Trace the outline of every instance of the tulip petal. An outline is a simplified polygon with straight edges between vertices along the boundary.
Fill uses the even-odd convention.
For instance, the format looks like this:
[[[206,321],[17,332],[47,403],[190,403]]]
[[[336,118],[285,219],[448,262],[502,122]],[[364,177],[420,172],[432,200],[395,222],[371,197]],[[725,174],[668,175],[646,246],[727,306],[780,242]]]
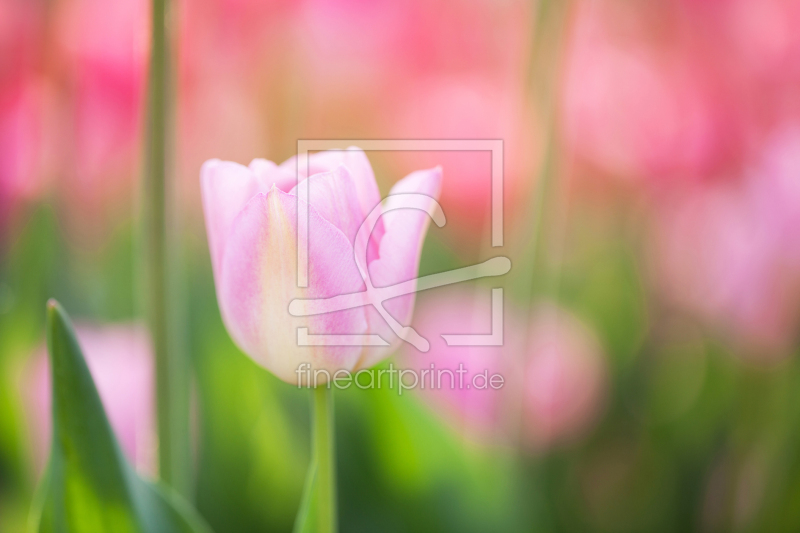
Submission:
[[[201,170],[201,190],[212,262],[214,272],[218,274],[228,233],[235,218],[250,199],[260,192],[267,192],[274,183],[282,190],[287,191],[295,184],[294,178],[278,168],[274,163],[261,159],[254,159],[248,168],[237,163],[213,159],[205,162]]]
[[[365,217],[358,202],[354,181],[346,167],[341,165],[332,171],[312,175],[309,179],[301,181],[290,193],[303,199],[308,199],[310,205],[316,209],[320,215],[342,231],[353,245],[359,229]],[[369,245],[367,249],[367,263],[379,257],[378,241],[372,234],[369,238]],[[310,191],[304,190],[310,186]]]
[[[422,211],[413,209],[398,209],[388,212],[383,216],[386,232],[380,243],[380,257],[369,264],[370,278],[374,287],[385,287],[417,278],[422,245],[430,219],[428,214]],[[389,203],[393,194],[408,193],[418,193],[437,199],[440,192],[442,176],[441,167],[414,172],[398,182],[392,189],[388,198]],[[374,308],[368,308],[367,315],[371,332],[379,334],[384,339],[396,339],[391,348],[377,347],[369,348],[359,366],[365,368],[374,365],[394,349],[399,341]],[[384,301],[384,307],[400,324],[408,325],[412,314],[415,298],[415,292]]]
[[[340,166],[346,167],[353,179],[362,213],[362,220],[380,203],[381,197],[371,165],[365,153],[357,147],[350,147],[345,150],[333,150],[315,153],[309,157],[308,166],[308,174],[312,175],[333,170]],[[294,175],[299,172],[302,180],[306,177],[304,168],[297,169],[297,157],[295,156],[280,165],[281,171],[289,171]],[[372,239],[379,243],[384,234],[384,222],[380,219],[373,232]]]
[[[321,216],[313,207],[309,207],[309,286],[305,290],[297,287],[297,198],[274,187],[267,194],[259,194],[249,201],[232,225],[217,284],[217,291],[223,318],[232,337],[242,350],[281,379],[291,383],[297,383],[297,369],[301,363],[310,363],[313,369],[323,369],[332,372],[339,369],[352,369],[358,361],[362,348],[358,346],[298,346],[297,327],[309,327],[309,334],[363,334],[368,329],[363,307],[308,317],[291,317],[288,311],[289,302],[296,298],[325,298],[346,293],[363,291],[364,285],[355,264],[352,245],[341,231]]]
[[[309,179],[303,181],[291,190],[289,194],[308,200],[309,204],[325,219],[343,232],[352,245],[359,227],[363,220],[360,206],[358,202],[352,177],[344,166],[340,166],[333,170],[312,175]]]
[[[289,172],[285,169],[280,167],[273,162],[265,159],[257,158],[252,160],[248,167],[259,184],[259,192],[268,192],[273,184],[279,189],[284,192],[290,191],[297,183],[295,172]]]

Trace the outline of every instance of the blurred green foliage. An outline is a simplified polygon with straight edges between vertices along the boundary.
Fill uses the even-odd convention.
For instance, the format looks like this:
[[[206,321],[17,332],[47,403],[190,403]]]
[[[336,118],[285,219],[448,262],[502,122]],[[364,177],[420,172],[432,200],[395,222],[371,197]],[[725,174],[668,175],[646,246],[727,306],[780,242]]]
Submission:
[[[188,533],[211,533],[191,508],[167,487],[147,482],[137,476],[123,455],[104,412],[102,404],[68,318],[59,305],[52,300],[47,307],[47,342],[53,378],[53,439],[48,465],[32,509],[31,530],[43,532],[89,531]]]

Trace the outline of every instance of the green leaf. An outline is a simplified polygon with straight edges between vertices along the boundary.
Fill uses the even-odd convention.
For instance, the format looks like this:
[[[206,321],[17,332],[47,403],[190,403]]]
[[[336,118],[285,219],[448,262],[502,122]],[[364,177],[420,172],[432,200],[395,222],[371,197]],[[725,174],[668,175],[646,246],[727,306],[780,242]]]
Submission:
[[[68,318],[58,303],[52,300],[47,304],[47,340],[51,363],[53,410],[53,438],[47,472],[39,489],[32,514],[34,531],[59,533],[102,532],[127,533],[211,533],[209,529],[192,509],[172,491],[166,487],[150,483],[138,477],[123,455],[115,438]]]

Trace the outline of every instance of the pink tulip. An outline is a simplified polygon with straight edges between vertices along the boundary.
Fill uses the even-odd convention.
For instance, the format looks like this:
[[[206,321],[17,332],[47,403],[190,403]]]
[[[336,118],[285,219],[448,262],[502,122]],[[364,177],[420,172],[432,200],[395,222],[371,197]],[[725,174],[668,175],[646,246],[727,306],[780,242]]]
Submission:
[[[76,326],[76,333],[108,418],[124,453],[142,474],[155,475],[155,422],[153,410],[153,359],[152,350],[146,330],[138,325],[125,324],[109,326],[85,325]],[[32,358],[26,380],[24,394],[29,405],[29,417],[35,463],[38,470],[43,467],[50,447],[51,423],[51,395],[49,362],[45,347],[41,346]]]
[[[500,346],[448,346],[441,334],[488,334],[492,325],[491,290],[484,288],[452,286],[425,293],[422,297],[414,318],[415,327],[431,344],[430,352],[422,352],[410,345],[404,346],[399,366],[416,372],[419,377],[423,370],[433,369],[434,381],[415,388],[421,398],[452,427],[470,440],[482,443],[504,444],[511,441],[519,420],[519,409],[512,404],[518,400],[520,368],[519,361],[520,343],[524,329],[520,327],[519,313],[506,304],[504,314],[504,344]],[[476,388],[472,386],[474,377],[483,373],[498,374],[505,378],[501,388]],[[457,372],[461,367],[464,371],[463,379],[459,381]],[[482,387],[482,377],[476,382]],[[457,377],[454,381],[450,373]]]
[[[7,215],[19,207],[20,202],[31,199],[39,194],[42,188],[42,165],[43,109],[45,102],[45,95],[40,83],[31,79],[20,82],[20,86],[5,88],[0,95],[0,228]]]
[[[745,353],[758,354],[758,359],[765,360],[787,355],[790,351],[800,315],[795,304],[800,288],[800,191],[797,178],[800,167],[800,127],[796,125],[773,135],[759,161],[740,180],[699,186],[660,208],[654,243],[654,256],[659,283],[670,300],[695,313],[739,342]]]
[[[613,177],[637,180],[691,179],[717,165],[724,155],[728,109],[720,106],[726,101],[716,93],[709,77],[709,70],[697,61],[697,56],[676,48],[666,48],[650,40],[656,31],[669,32],[670,28],[649,26],[646,21],[665,19],[657,14],[640,12],[647,9],[612,0],[581,4],[569,48],[563,94],[563,110],[566,138],[578,156],[595,168]]]
[[[38,2],[13,1],[0,3],[0,230],[6,224],[7,218],[15,212],[23,202],[36,196],[41,192],[43,180],[45,113],[48,101],[44,80],[39,71],[42,55],[43,30],[45,18],[43,5]]]
[[[539,450],[576,438],[590,428],[600,413],[607,385],[605,361],[599,343],[592,333],[576,318],[565,311],[554,306],[543,306],[535,311],[532,324],[528,331],[523,400],[526,423],[526,435],[533,448]]]
[[[59,4],[54,17],[60,63],[63,67],[69,95],[65,118],[64,144],[70,147],[62,153],[68,173],[69,182],[63,193],[72,198],[84,212],[89,208],[93,214],[117,200],[129,201],[131,182],[136,177],[135,164],[139,156],[149,33],[148,18],[149,10],[147,0],[123,0],[112,2],[100,0],[76,0]]]
[[[562,102],[566,137],[582,163],[611,176],[671,186],[735,175],[731,170],[741,167],[779,122],[798,118],[800,86],[800,37],[795,29],[800,22],[800,8],[797,2],[732,0],[716,1],[677,0],[632,3],[618,0],[600,0],[580,4],[569,44]]]
[[[415,317],[415,324],[419,332],[431,341],[431,350],[425,354],[408,345],[402,352],[402,365],[419,373],[426,369],[465,370],[463,382],[450,386],[449,376],[445,373],[441,386],[418,386],[417,393],[450,424],[470,439],[497,444],[511,444],[521,429],[526,440],[534,450],[539,451],[579,436],[589,428],[599,415],[606,388],[606,369],[601,349],[593,334],[576,318],[553,305],[541,306],[534,311],[531,326],[526,328],[522,312],[506,302],[504,309],[504,337],[502,346],[447,346],[441,334],[489,333],[491,325],[490,290],[452,287],[425,294]],[[472,378],[481,373],[498,374],[504,377],[501,388],[474,388]]]
[[[286,382],[297,383],[300,364],[308,363],[314,371],[352,370],[372,366],[386,356],[392,347],[330,346],[298,346],[298,327],[308,327],[308,334],[380,335],[384,340],[398,342],[387,325],[373,307],[360,307],[307,317],[292,317],[287,310],[292,299],[316,299],[363,291],[365,286],[354,257],[357,229],[381,200],[369,160],[363,152],[354,148],[343,151],[321,152],[310,157],[310,177],[297,184],[295,158],[279,165],[258,158],[247,167],[234,163],[210,159],[201,169],[201,188],[218,302],[229,333],[243,351]],[[402,210],[382,216],[368,244],[367,270],[375,287],[383,287],[415,278],[429,216],[422,211]],[[297,288],[298,187],[309,187],[308,230],[308,288]],[[441,172],[438,168],[414,172],[396,184],[390,193],[419,193],[435,198],[440,190]],[[414,293],[386,301],[386,309],[402,325],[411,321]]]
[[[683,15],[695,24],[692,28],[700,38],[705,38],[710,46],[718,48],[715,53],[723,52],[730,60],[728,66],[741,72],[747,83],[756,83],[764,87],[790,89],[800,81],[800,34],[795,30],[800,20],[800,6],[798,2],[779,0],[764,0],[757,2],[745,0],[727,0],[719,2],[698,2],[694,0],[681,0],[676,2],[682,9]]]

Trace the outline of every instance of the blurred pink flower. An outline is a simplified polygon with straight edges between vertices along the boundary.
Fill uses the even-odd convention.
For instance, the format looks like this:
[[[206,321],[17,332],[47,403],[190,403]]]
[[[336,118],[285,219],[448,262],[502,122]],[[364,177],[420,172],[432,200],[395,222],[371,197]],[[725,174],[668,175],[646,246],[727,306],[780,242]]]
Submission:
[[[13,87],[4,87],[0,96],[0,227],[2,227],[5,216],[18,207],[20,202],[34,198],[41,192],[43,184],[43,125],[46,93],[40,83],[34,79],[28,79]]]
[[[736,174],[748,158],[762,150],[762,143],[783,121],[800,119],[800,37],[795,29],[800,23],[800,4],[778,0],[755,2],[744,0],[706,1],[682,0],[632,3],[618,0],[600,0],[579,5],[567,53],[562,103],[566,138],[580,160],[605,174],[660,185],[688,184]]]
[[[99,0],[73,0],[58,3],[55,15],[59,59],[62,63],[68,98],[65,102],[65,129],[62,145],[67,146],[62,153],[67,170],[62,192],[85,211],[96,213],[98,209],[113,209],[117,201],[129,201],[140,152],[149,31],[149,10],[147,0],[121,0],[110,2]]]
[[[530,328],[526,328],[522,313],[509,304],[504,305],[504,338],[502,346],[447,346],[441,334],[489,333],[491,326],[490,290],[465,290],[459,287],[451,287],[423,296],[415,316],[415,328],[431,342],[431,350],[425,354],[408,345],[402,352],[403,365],[418,372],[427,368],[455,370],[464,365],[464,386],[450,387],[449,376],[444,375],[441,387],[418,388],[419,394],[447,421],[466,436],[481,442],[508,444],[521,432],[525,440],[536,452],[580,436],[600,415],[606,388],[606,368],[601,348],[592,333],[576,318],[553,305],[543,305],[535,309]],[[503,375],[504,381],[502,388],[476,389],[470,386],[473,376],[483,373]]]
[[[43,33],[45,19],[44,2],[37,0],[5,0],[0,5],[0,87],[4,90],[14,86],[14,82],[26,78],[37,71],[41,62]]]
[[[544,305],[534,310],[532,323],[527,332],[527,344],[525,350],[525,359],[523,403],[526,423],[525,432],[528,441],[534,449],[539,450],[577,438],[587,431],[600,415],[607,386],[607,376],[605,360],[600,344],[592,332],[579,320],[566,311],[553,305]]]
[[[405,33],[410,27],[413,15],[420,10],[417,1],[400,4],[386,0],[366,3],[348,0],[308,0],[301,3],[297,21],[297,42],[303,61],[297,66],[312,76],[314,82],[328,80],[334,93],[344,90],[357,90],[365,85],[374,87],[375,81],[386,73],[396,61],[398,53],[402,53],[401,45],[404,41]]]
[[[529,48],[527,38],[531,4],[515,0],[501,4],[485,0],[465,3],[452,0],[366,3],[349,0],[307,0],[290,4],[284,1],[215,0],[205,3],[186,2],[181,51],[180,151],[183,174],[196,174],[197,163],[212,156],[232,160],[248,160],[255,153],[289,154],[296,150],[291,138],[365,138],[486,137],[506,139],[507,183],[517,178],[518,163],[532,152],[525,140],[517,140],[516,127],[530,124],[522,118],[523,74]],[[482,188],[466,187],[463,195],[452,186],[454,199],[468,202],[452,216],[462,216],[464,224],[448,224],[448,228],[481,227],[482,217],[468,216],[473,205],[487,203]],[[488,174],[463,161],[474,156],[461,153],[462,158],[441,153],[458,174],[466,181],[478,174],[488,184]],[[409,170],[437,164],[437,160],[423,154],[424,161],[406,160]],[[414,108],[417,104],[437,114],[421,113]],[[509,184],[507,200],[516,199]],[[408,113],[425,120],[408,119]]]
[[[785,355],[791,347],[800,313],[796,303],[800,288],[800,183],[800,126],[795,125],[773,135],[759,161],[737,181],[704,185],[679,196],[672,202],[661,207],[656,228],[655,263],[664,294],[719,327],[733,339],[744,343],[744,352],[756,352],[761,360]]]
[[[524,67],[530,6],[528,2],[510,1],[501,4],[487,0],[460,2],[456,0],[413,0],[399,4],[385,0],[368,3],[350,0],[308,0],[303,2],[297,21],[301,57],[299,66],[313,84],[325,81],[330,90],[317,92],[313,97],[325,97],[330,93],[341,96],[348,92],[369,98],[371,90],[383,90],[374,103],[380,106],[373,111],[380,111],[386,106],[387,96],[402,96],[405,83],[430,77],[477,74],[496,81],[505,80],[510,73],[518,74]]]
[[[19,207],[20,202],[34,197],[41,192],[43,181],[44,114],[46,107],[46,93],[40,72],[42,51],[41,47],[44,16],[43,4],[35,1],[10,0],[0,3],[0,229],[4,225],[6,218]]]
[[[302,131],[317,138],[455,139],[504,139],[507,213],[519,197],[520,184],[525,184],[524,166],[538,150],[530,133],[535,121],[526,119],[524,75],[530,48],[528,40],[532,3],[515,0],[500,3],[484,0],[465,2],[449,0],[369,3],[346,0],[311,0],[304,2],[297,19],[295,59],[299,97],[293,94],[294,115],[306,120]],[[441,164],[443,168],[443,207],[452,221],[444,231],[464,241],[488,225],[490,169],[489,153],[408,152],[389,155],[391,163],[407,170]],[[323,84],[325,90],[313,90]]]
[[[795,1],[775,0],[763,0],[756,2],[745,0],[705,1],[679,0],[674,2],[682,7],[682,16],[688,20],[686,25],[696,32],[699,38],[710,44],[716,55],[723,50],[729,59],[723,61],[727,67],[739,70],[745,78],[764,87],[774,84],[788,88],[788,82],[795,84],[800,80],[800,34],[795,30],[800,20],[800,3]],[[699,30],[706,29],[705,35]]]
[[[430,342],[430,351],[422,352],[410,345],[404,345],[400,358],[400,367],[414,370],[419,376],[423,370],[433,368],[433,388],[428,381],[417,389],[418,394],[448,423],[461,434],[476,442],[502,444],[512,442],[519,420],[519,409],[513,409],[519,391],[521,327],[518,312],[506,304],[504,315],[504,346],[447,346],[442,334],[489,334],[492,322],[491,290],[451,286],[423,294],[415,314],[414,325],[418,332]],[[474,377],[485,372],[490,377],[496,373],[504,377],[502,388],[472,388]],[[459,380],[457,370],[464,369],[463,380]],[[456,377],[454,381],[446,370]]]
[[[156,442],[153,406],[153,356],[149,338],[144,327],[134,324],[104,325],[77,324],[76,333],[108,418],[124,453],[139,472],[148,475],[155,475],[155,448]],[[43,345],[32,357],[25,381],[24,395],[29,407],[29,419],[36,470],[41,470],[45,464],[50,447],[51,427],[51,393],[49,363],[46,349]]]
[[[354,248],[365,246],[371,280],[377,288],[416,278],[422,243],[430,219],[426,213],[414,210],[396,211],[382,217],[368,242],[357,240],[358,227],[381,200],[370,162],[361,150],[353,149],[318,153],[310,156],[310,176],[297,185],[297,161],[293,158],[280,165],[258,158],[247,167],[235,163],[210,160],[201,169],[201,189],[218,302],[229,333],[244,352],[285,381],[296,384],[300,365],[307,362],[313,370],[350,370],[372,366],[391,352],[385,347],[335,346],[298,346],[298,327],[308,327],[309,334],[379,334],[386,340],[396,338],[371,305],[308,317],[291,317],[287,308],[294,298],[322,298],[362,291],[365,286],[354,259]],[[297,189],[309,187],[308,289],[297,288]],[[442,177],[439,168],[414,172],[396,184],[391,193],[420,193],[436,199]],[[402,325],[410,322],[414,299],[413,293],[387,301],[384,306]]]
[[[266,54],[273,54],[277,52],[269,49],[276,34],[285,31],[288,19],[303,4],[289,0],[207,0],[203,2],[194,2],[190,0],[182,0],[176,5],[180,13],[179,51],[181,58],[182,67],[191,69],[205,65],[210,66],[214,63],[222,67],[236,66],[244,74],[248,66],[252,70],[253,62],[258,61]]]
[[[730,108],[715,88],[708,71],[693,52],[655,42],[655,35],[671,31],[666,14],[646,12],[652,5],[632,7],[629,3],[612,0],[602,0],[597,2],[582,3],[578,9],[567,56],[562,100],[566,139],[577,155],[601,171],[614,177],[639,180],[694,179],[714,169],[725,156],[730,133]],[[662,25],[651,24],[656,19]]]
[[[532,117],[526,115],[525,100],[519,86],[484,76],[475,75],[458,77],[437,76],[409,82],[403,98],[393,110],[396,114],[394,134],[400,138],[423,139],[502,139],[504,143],[503,191],[504,211],[508,220],[528,197],[525,193],[532,179],[525,173],[532,168],[532,157],[536,152]],[[474,243],[482,231],[488,235],[491,220],[492,182],[492,153],[463,151],[453,152],[431,151],[399,153],[403,160],[424,166],[440,163],[443,171],[442,206],[448,218],[448,230],[459,233],[455,237]]]

